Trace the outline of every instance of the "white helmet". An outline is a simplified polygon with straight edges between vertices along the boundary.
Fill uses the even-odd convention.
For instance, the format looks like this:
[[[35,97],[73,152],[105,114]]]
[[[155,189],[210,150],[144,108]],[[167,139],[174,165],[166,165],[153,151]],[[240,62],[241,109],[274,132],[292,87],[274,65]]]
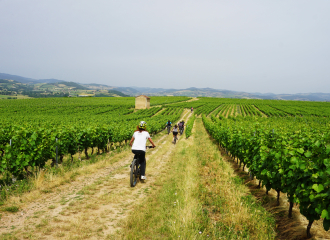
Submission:
[[[141,121],[139,124],[139,128],[144,129],[145,131],[147,124],[145,121]]]

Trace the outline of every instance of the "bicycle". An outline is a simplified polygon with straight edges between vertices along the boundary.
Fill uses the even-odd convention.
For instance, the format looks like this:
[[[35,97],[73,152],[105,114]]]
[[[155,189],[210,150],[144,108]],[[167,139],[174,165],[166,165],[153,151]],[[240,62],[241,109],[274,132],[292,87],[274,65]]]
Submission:
[[[140,167],[139,156],[139,154],[135,154],[135,155],[132,162],[131,166],[130,179],[130,183],[131,187],[135,187],[137,183],[138,177],[141,181]],[[149,148],[153,148],[153,146],[146,146],[147,150]]]
[[[178,130],[180,130],[180,135],[182,135],[184,130],[184,128],[182,127]]]
[[[176,144],[176,142],[178,139],[176,134],[174,137],[174,139],[173,143]]]
[[[169,135],[171,130],[171,126],[168,125],[167,127],[168,135]]]

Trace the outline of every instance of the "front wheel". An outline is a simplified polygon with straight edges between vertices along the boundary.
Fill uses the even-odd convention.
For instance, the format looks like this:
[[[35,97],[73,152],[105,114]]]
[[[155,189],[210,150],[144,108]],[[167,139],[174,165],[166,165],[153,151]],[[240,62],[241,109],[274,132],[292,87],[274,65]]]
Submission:
[[[131,187],[135,187],[137,182],[138,176],[138,172],[137,174],[138,168],[137,163],[137,159],[134,159],[131,166],[130,181],[130,183]]]

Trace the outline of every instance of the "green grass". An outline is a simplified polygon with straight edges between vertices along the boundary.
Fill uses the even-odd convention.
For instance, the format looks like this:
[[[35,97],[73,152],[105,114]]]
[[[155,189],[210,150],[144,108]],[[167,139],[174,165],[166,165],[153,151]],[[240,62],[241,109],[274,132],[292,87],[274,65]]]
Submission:
[[[201,211],[199,211],[198,202],[196,198],[197,194],[196,190],[198,185],[197,172],[193,166],[193,163],[189,161],[189,157],[186,153],[187,142],[182,141],[181,143],[176,145],[176,150],[172,153],[170,162],[168,166],[163,168],[168,170],[159,176],[153,188],[157,190],[150,192],[148,187],[143,190],[150,194],[147,200],[135,209],[131,216],[122,226],[122,230],[119,234],[121,239],[143,239],[147,236],[152,236],[152,239],[193,239],[197,237],[203,237],[199,233],[203,227],[199,220],[201,216]],[[196,178],[196,182],[191,180]],[[192,151],[192,148],[187,150]],[[157,189],[155,186],[159,186]]]
[[[117,235],[109,236],[109,238],[132,239],[141,239],[151,235],[153,239],[275,239],[275,219],[252,196],[240,177],[236,175],[230,165],[223,160],[217,147],[209,138],[203,127],[200,119],[196,119],[196,130],[193,137],[180,142],[175,146],[175,150],[171,153],[169,163],[163,168],[164,170],[152,187],[158,186],[156,190],[149,194],[147,199],[133,210],[129,218],[120,225],[121,229]]]
[[[14,213],[19,211],[19,208],[16,206],[11,206],[3,208],[4,211],[10,212]]]
[[[203,131],[197,131],[195,134],[195,143],[196,149],[199,159],[199,165],[201,181],[199,188],[199,198],[203,207],[203,220],[205,228],[204,230],[211,239],[274,239],[276,234],[275,229],[275,220],[274,216],[265,210],[256,200],[251,194],[249,190],[244,183],[244,179],[235,175],[234,171],[229,164],[222,158],[217,145],[211,142],[211,141],[203,128]],[[198,129],[202,128],[201,119],[196,119],[196,125]]]

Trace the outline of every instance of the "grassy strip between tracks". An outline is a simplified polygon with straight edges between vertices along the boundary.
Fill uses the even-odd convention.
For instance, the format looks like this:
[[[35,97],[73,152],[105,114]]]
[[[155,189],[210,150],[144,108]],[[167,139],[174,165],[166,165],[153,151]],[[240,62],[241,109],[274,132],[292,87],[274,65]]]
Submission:
[[[209,138],[202,124],[201,119],[196,119],[194,136],[188,140],[180,141],[172,153],[169,165],[165,167],[156,184],[159,190],[148,196],[142,204],[136,207],[128,219],[121,224],[122,229],[112,238],[133,239],[161,239],[165,238],[200,239],[275,239],[275,220],[255,199],[239,177],[235,176],[234,171],[227,162],[223,161],[217,147]]]
[[[144,202],[136,207],[135,209],[126,220],[122,222],[121,229],[117,234],[113,236],[113,239],[163,239],[174,238],[193,239],[197,237],[202,229],[201,221],[201,206],[198,200],[198,188],[199,182],[197,158],[192,153],[193,145],[193,138],[185,139],[182,138],[176,145],[170,156],[170,162],[164,167],[155,184],[158,190],[147,196]]]

